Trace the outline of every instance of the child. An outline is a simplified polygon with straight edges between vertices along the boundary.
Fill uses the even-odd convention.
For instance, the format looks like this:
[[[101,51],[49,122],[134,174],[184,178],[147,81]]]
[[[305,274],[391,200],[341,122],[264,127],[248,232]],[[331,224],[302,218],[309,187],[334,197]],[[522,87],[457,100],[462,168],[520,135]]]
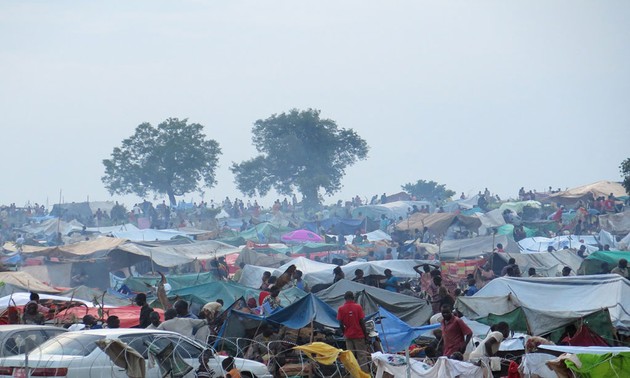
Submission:
[[[240,372],[235,368],[234,363],[234,359],[231,357],[226,357],[222,362],[222,367],[223,369],[226,373],[225,378],[241,378]]]
[[[214,378],[214,373],[213,369],[209,365],[209,360],[213,355],[212,350],[206,348],[199,357],[199,361],[200,363],[199,367],[195,373],[195,378]]]
[[[468,285],[469,285],[466,291],[466,296],[473,296],[478,290],[476,286],[476,282],[474,278],[472,278],[468,280]]]

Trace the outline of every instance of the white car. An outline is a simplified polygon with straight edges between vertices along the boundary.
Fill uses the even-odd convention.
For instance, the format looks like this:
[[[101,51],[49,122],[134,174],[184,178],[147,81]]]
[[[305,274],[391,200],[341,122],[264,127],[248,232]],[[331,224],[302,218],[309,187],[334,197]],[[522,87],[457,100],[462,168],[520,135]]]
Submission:
[[[129,377],[125,369],[115,365],[107,354],[98,347],[95,342],[104,339],[117,339],[129,345],[143,356],[146,369],[146,377],[162,377],[164,373],[149,350],[162,350],[171,343],[176,355],[193,368],[184,377],[195,377],[195,371],[199,365],[199,356],[205,348],[196,341],[176,333],[167,331],[125,328],[80,331],[64,333],[46,342],[27,355],[18,355],[0,359],[0,377],[34,377],[38,376],[75,378],[100,377]],[[273,378],[266,366],[259,362],[235,357],[235,365],[243,377],[260,378]],[[227,357],[214,354],[208,363],[215,373],[215,377],[224,377],[224,372],[221,367],[221,361]]]

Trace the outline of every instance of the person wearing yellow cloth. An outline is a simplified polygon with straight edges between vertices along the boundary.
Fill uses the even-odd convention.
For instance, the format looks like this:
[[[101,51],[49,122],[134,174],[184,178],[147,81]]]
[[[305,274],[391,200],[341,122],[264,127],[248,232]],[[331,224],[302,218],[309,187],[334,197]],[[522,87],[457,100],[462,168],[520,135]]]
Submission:
[[[312,359],[324,365],[332,365],[338,357],[345,367],[345,368],[353,378],[371,378],[370,374],[362,371],[352,351],[338,349],[328,344],[321,342],[315,342],[307,345],[297,346],[293,348],[303,352]]]

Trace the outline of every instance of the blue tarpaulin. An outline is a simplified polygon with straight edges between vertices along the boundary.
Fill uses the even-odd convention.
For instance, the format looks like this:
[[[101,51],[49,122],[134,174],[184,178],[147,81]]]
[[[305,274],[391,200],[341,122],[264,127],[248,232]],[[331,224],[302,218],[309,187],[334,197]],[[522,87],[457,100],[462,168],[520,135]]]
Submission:
[[[339,328],[339,322],[336,317],[337,313],[335,310],[313,294],[309,294],[281,310],[274,313],[267,317],[267,320],[274,323],[281,324],[292,329],[299,329],[307,326],[312,322],[334,328]]]
[[[396,353],[404,350],[410,346],[413,340],[426,332],[441,327],[440,323],[417,327],[412,327],[394,315],[381,307],[374,318],[376,325],[376,330],[379,334],[384,353]]]

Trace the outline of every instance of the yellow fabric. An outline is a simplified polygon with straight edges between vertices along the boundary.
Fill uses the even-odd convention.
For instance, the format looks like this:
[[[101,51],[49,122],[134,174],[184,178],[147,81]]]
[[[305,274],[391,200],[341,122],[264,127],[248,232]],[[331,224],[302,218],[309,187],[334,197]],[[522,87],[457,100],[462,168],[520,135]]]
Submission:
[[[329,365],[333,364],[336,360],[339,354],[342,350],[333,347],[328,344],[321,342],[315,342],[307,345],[297,346],[293,348],[299,350],[305,353],[311,358],[316,361],[325,365]]]
[[[362,371],[354,355],[351,351],[345,351],[334,347],[322,342],[315,342],[307,345],[297,346],[293,348],[304,352],[309,357],[316,361],[325,365],[330,365],[334,363],[338,356],[346,369],[353,378],[370,378],[369,374]]]
[[[341,351],[339,358],[343,364],[346,369],[350,374],[354,378],[369,378],[371,375],[361,370],[361,368],[352,351]]]

